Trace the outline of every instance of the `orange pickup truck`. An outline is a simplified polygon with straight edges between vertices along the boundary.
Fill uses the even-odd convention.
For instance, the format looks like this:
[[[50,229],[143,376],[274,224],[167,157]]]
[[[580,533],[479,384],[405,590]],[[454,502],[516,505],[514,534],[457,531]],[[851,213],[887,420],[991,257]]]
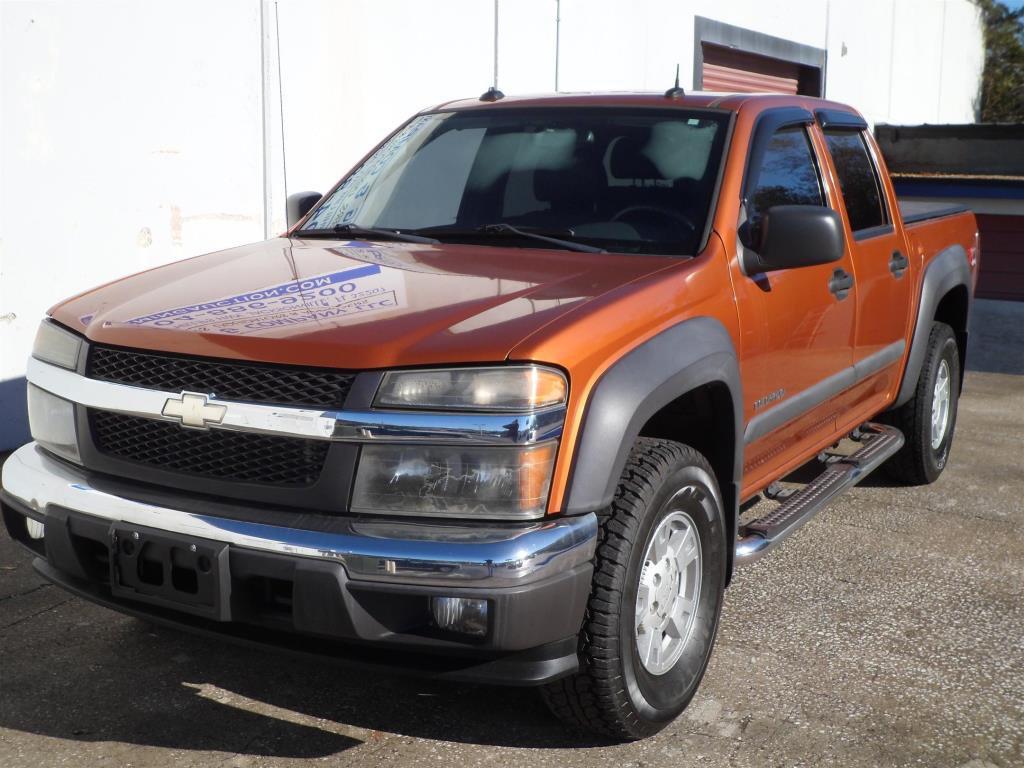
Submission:
[[[947,462],[954,431],[980,247],[974,217],[964,210],[901,207],[865,120],[846,105],[802,97],[665,93],[503,98],[496,92],[417,113],[325,195],[303,193],[289,198],[289,232],[277,238],[181,261],[99,287],[55,306],[40,327],[27,374],[32,443],[14,453],[3,466],[3,517],[11,535],[33,552],[38,573],[79,596],[149,620],[305,654],[453,679],[539,686],[553,711],[568,722],[627,740],[654,733],[679,714],[693,697],[711,655],[725,590],[734,568],[762,556],[877,466],[908,485],[934,482]]]

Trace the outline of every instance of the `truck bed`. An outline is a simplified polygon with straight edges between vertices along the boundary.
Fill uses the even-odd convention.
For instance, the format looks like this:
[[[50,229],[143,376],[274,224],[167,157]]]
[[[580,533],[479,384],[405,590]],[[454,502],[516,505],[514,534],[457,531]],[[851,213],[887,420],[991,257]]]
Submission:
[[[960,205],[951,205],[945,202],[929,202],[914,200],[907,200],[897,199],[902,219],[906,226],[928,220],[941,218],[961,213],[968,212],[967,207]]]

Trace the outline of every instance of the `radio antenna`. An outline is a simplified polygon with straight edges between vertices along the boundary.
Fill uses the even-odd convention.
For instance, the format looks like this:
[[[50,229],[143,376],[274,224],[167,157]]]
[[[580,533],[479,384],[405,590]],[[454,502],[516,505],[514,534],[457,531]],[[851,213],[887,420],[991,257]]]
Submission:
[[[493,83],[490,88],[479,97],[479,100],[485,102],[494,102],[504,98],[504,93],[498,89],[498,67],[499,59],[498,55],[499,37],[499,0],[494,0],[494,37],[493,50],[494,54],[493,73]]]
[[[664,95],[666,98],[675,99],[685,96],[685,92],[679,83],[679,64],[677,63],[674,86],[666,91]]]

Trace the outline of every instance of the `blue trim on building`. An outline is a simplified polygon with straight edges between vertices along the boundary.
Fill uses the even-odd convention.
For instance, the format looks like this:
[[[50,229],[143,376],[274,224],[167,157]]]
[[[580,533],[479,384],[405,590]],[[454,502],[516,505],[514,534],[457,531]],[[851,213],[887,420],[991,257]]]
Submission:
[[[906,196],[950,198],[995,199],[1024,200],[1024,183],[974,180],[940,181],[896,179],[893,184],[897,195]]]

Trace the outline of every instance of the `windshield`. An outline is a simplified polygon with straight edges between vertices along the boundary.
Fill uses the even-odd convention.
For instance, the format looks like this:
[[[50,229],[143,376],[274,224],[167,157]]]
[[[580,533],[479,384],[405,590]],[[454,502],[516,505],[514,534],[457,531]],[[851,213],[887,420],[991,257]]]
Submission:
[[[613,108],[581,109],[550,108],[529,110],[508,108],[494,111],[474,110],[425,114],[411,120],[343,181],[307,221],[302,233],[347,227],[351,230],[375,228],[425,234],[445,242],[491,242],[497,237],[523,247],[560,247],[552,238],[618,252],[693,255],[700,244],[717,177],[725,138],[727,115],[718,112]]]

